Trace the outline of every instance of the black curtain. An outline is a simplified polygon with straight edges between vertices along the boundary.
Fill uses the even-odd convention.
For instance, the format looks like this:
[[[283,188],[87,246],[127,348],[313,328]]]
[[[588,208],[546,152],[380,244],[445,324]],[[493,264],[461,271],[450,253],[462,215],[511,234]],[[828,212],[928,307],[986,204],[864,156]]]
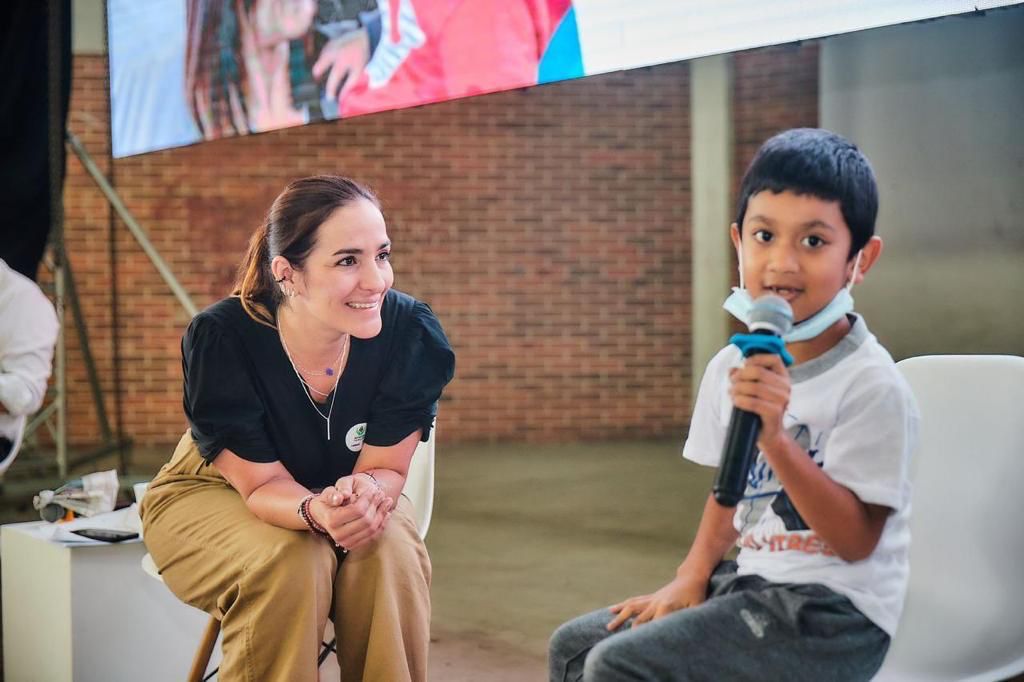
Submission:
[[[6,0],[0,3],[0,65],[5,76],[0,83],[0,255],[11,267],[34,280],[44,251],[51,223],[50,179],[49,26],[51,6],[60,14],[60,105],[61,139],[65,129],[71,82],[71,0]],[[60,185],[55,191],[62,192],[65,163],[65,146],[60,144]]]

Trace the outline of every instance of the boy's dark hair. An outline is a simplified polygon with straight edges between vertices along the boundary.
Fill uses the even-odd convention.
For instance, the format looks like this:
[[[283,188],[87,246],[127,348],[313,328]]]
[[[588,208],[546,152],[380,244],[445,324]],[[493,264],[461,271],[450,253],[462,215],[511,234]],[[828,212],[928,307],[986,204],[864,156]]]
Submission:
[[[782,132],[768,139],[759,149],[743,177],[740,187],[736,222],[741,230],[750,197],[766,189],[776,194],[788,190],[800,195],[811,195],[827,201],[838,201],[843,216],[850,230],[852,239],[850,257],[857,253],[874,234],[878,207],[878,191],[873,171],[867,159],[856,146],[841,136],[823,129],[799,128]]]

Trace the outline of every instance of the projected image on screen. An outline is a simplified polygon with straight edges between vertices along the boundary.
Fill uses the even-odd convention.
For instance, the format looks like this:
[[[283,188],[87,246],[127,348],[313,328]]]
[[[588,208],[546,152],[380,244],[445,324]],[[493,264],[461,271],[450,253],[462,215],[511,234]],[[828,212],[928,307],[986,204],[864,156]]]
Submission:
[[[789,0],[465,0],[108,0],[113,156],[119,157],[225,137],[254,133],[602,73],[960,13],[1017,4],[1022,0],[826,0],[813,3]]]
[[[142,3],[132,0],[110,0],[109,9],[114,157],[196,142],[417,105],[582,76],[583,72],[571,0],[164,0]]]

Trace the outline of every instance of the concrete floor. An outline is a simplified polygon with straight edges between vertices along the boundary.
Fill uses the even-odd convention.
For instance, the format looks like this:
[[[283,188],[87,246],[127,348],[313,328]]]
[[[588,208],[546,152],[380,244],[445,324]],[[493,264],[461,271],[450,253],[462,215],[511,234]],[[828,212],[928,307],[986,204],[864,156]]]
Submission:
[[[669,580],[691,541],[714,473],[680,459],[681,441],[553,446],[514,445],[438,448],[434,519],[427,540],[434,566],[433,596],[435,645],[432,651],[431,679],[447,682],[546,680],[546,652],[548,635],[568,618],[630,596],[655,589]]]
[[[632,595],[654,590],[669,579],[692,539],[714,473],[680,459],[681,442],[549,445],[445,446],[442,437],[437,449],[434,514],[427,541],[433,564],[433,619],[430,679],[441,682],[522,682],[546,680],[546,645],[551,631],[568,618]],[[135,453],[132,477],[149,478],[166,458],[162,453]],[[34,512],[20,508],[0,509],[2,523],[33,517]],[[92,471],[117,465],[114,461],[94,463]]]

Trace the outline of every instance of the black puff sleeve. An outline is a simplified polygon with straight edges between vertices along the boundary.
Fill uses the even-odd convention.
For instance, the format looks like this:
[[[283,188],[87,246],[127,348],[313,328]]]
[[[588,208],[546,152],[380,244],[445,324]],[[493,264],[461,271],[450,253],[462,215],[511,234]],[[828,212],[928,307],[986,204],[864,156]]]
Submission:
[[[372,405],[365,438],[367,444],[384,447],[396,444],[418,429],[422,429],[422,440],[427,441],[437,410],[436,405],[444,387],[453,378],[455,357],[440,323],[429,307],[421,302],[416,302],[401,338],[397,339]]]
[[[264,425],[264,405],[257,392],[251,375],[252,365],[240,339],[206,314],[201,314],[193,319],[182,340],[182,357],[184,376],[184,409],[191,426],[192,436],[205,460],[211,461],[225,448],[245,459],[256,462],[269,462],[278,460]]]

